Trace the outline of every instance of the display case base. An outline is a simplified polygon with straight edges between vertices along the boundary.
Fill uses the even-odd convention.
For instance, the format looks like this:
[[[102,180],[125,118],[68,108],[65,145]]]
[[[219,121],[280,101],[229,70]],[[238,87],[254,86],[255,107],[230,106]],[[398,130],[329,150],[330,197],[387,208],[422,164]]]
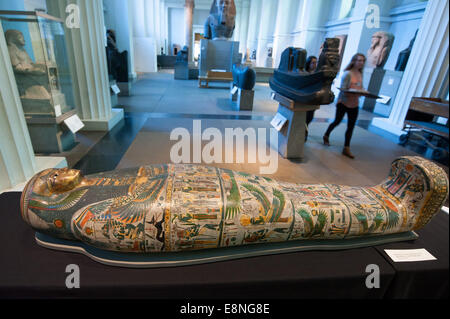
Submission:
[[[250,257],[315,250],[340,250],[366,247],[395,242],[414,240],[420,237],[414,232],[411,231],[402,233],[370,237],[329,240],[296,240],[287,242],[258,244],[182,252],[149,253],[145,254],[139,253],[124,253],[102,250],[78,241],[70,241],[56,238],[37,232],[35,236],[36,242],[41,246],[52,249],[83,254],[94,260],[103,264],[114,266],[137,268],[154,268],[182,266],[215,262]]]

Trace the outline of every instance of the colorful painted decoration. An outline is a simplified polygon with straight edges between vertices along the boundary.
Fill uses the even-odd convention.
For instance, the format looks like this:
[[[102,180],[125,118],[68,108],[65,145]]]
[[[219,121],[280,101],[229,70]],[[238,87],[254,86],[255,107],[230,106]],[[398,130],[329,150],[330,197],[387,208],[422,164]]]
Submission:
[[[380,184],[372,187],[354,187],[329,184],[310,185],[281,182],[270,178],[207,166],[178,164],[156,165],[106,172],[83,177],[77,169],[49,169],[37,174],[29,181],[22,194],[21,207],[23,219],[39,232],[59,238],[80,241],[105,250],[143,253],[184,251],[261,243],[300,240],[330,239],[343,240],[350,238],[400,233],[421,228],[440,210],[448,194],[448,179],[444,170],[431,162],[419,157],[402,157],[392,162],[392,168],[386,180]]]

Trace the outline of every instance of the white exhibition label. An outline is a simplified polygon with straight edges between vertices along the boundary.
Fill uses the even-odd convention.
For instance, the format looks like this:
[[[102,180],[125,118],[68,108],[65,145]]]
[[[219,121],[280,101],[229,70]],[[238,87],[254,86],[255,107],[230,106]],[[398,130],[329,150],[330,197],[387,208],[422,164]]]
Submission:
[[[226,72],[226,70],[222,69],[211,69],[212,72]]]
[[[231,91],[231,94],[235,94],[237,92],[238,88],[239,87],[234,86]]]
[[[278,131],[280,131],[287,121],[287,120],[284,116],[279,113],[277,113],[273,119],[272,118],[271,125]]]
[[[425,249],[420,249],[385,249],[386,254],[395,262],[412,262],[423,261],[436,260],[436,258],[432,255]]]
[[[64,120],[64,122],[71,131],[71,132],[75,134],[78,131],[83,127],[84,127],[84,125],[76,113],[70,117]]]
[[[275,92],[272,92],[271,95],[271,99],[274,99],[275,95]]]
[[[120,89],[118,88],[117,84],[113,84],[115,85],[111,85],[111,88],[115,94],[116,94],[120,93]]]
[[[394,81],[394,79],[393,78],[389,78],[388,83],[388,85],[393,85]]]
[[[58,117],[62,115],[61,108],[62,107],[58,104],[59,105],[55,105],[55,117]]]
[[[390,101],[391,97],[382,95],[378,95],[381,97],[377,99],[376,98],[376,102],[377,102],[381,103],[386,104]]]

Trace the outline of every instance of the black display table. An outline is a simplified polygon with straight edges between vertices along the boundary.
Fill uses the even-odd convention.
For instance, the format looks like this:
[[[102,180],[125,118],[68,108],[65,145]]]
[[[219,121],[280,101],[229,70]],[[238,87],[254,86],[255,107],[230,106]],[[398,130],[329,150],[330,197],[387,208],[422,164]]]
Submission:
[[[207,264],[168,268],[146,269],[119,268],[98,263],[83,255],[46,249],[37,245],[34,238],[34,231],[21,219],[19,205],[21,192],[8,192],[0,195],[0,203],[2,218],[2,230],[0,234],[0,298],[150,298],[154,299],[217,298],[285,299],[302,298],[404,298],[416,297],[437,298],[448,297],[448,282],[449,222],[448,215],[441,212],[422,230],[418,231],[420,238],[412,242],[389,244],[381,246],[338,251],[309,251],[248,258]],[[383,248],[425,248],[438,259],[434,261],[407,263],[392,263],[384,253]],[[80,288],[67,289],[66,284],[66,266],[74,263],[80,268]],[[380,269],[380,288],[367,289],[366,284],[366,266],[375,263]]]

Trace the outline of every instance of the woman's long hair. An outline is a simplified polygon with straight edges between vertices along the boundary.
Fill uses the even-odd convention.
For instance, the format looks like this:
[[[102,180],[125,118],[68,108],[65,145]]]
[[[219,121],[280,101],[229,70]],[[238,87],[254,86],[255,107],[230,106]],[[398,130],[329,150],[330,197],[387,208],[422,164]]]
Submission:
[[[363,57],[365,63],[366,59],[366,58],[364,54],[360,53],[356,53],[352,58],[350,62],[345,69],[345,71],[347,71],[351,70],[354,66],[358,57]],[[358,70],[361,74],[362,73],[362,68]]]

